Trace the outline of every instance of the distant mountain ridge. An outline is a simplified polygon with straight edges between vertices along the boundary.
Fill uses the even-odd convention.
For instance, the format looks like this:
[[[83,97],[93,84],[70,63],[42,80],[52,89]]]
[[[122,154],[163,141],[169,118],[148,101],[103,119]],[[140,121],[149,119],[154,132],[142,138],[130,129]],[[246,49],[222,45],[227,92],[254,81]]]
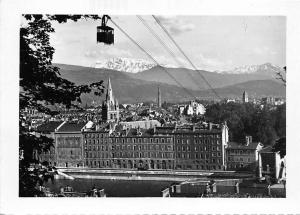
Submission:
[[[134,74],[107,69],[102,69],[62,64],[54,64],[60,68],[61,76],[77,84],[86,84],[102,80],[104,81],[104,86],[107,86],[108,77],[110,77],[114,94],[120,103],[131,103],[149,101],[155,102],[157,98],[157,88],[160,87],[163,101],[175,102],[186,101],[194,99],[181,87],[174,84],[170,84],[163,81],[156,81],[150,78],[150,80],[144,80],[134,77],[141,73]],[[222,84],[215,88],[215,91],[223,98],[240,98],[244,90],[246,90],[250,96],[260,97],[265,96],[272,96],[285,97],[285,87],[275,79],[247,80],[248,76],[254,78],[248,74],[243,75],[245,81],[241,81],[236,83],[230,79],[238,75],[226,74],[218,74],[216,73],[210,77],[210,82],[213,86],[217,86],[220,81],[226,82],[227,85]],[[209,99],[216,98],[212,91],[206,88],[199,89],[199,88],[192,89],[192,87],[186,88],[196,97],[200,99]],[[177,80],[182,83],[186,81],[185,85],[187,85],[190,80],[188,75],[182,72],[188,70],[184,69],[174,69],[168,68],[173,74],[180,73],[181,76],[177,76]],[[93,100],[101,103],[103,97],[99,98],[91,94],[86,94],[82,96],[83,104],[87,103],[90,104]],[[153,70],[150,74],[155,72],[166,75],[161,71]],[[190,73],[195,76],[199,76],[199,74]],[[203,71],[205,75],[210,72]],[[161,79],[168,77],[169,76],[162,76]]]
[[[108,60],[100,61],[96,62],[95,68],[109,69],[119,71],[131,73],[135,73],[147,70],[152,68],[156,66],[156,64],[154,64],[148,61],[140,59],[120,58],[113,58]]]
[[[260,73],[271,73],[275,72],[275,73],[279,71],[283,71],[283,68],[280,67],[272,64],[270,63],[264,63],[266,64],[256,65],[247,65],[239,67],[234,68],[233,70],[223,71],[217,71],[218,73],[229,74],[243,74]]]
[[[267,69],[270,67],[265,65],[257,68],[262,68],[259,70],[255,70],[258,72],[234,74],[236,73],[222,73],[210,72],[203,70],[199,70],[197,71],[189,69],[183,68],[162,68],[157,66],[145,71],[133,74],[130,74],[131,77],[142,80],[152,81],[164,83],[174,85],[178,85],[174,79],[179,80],[181,85],[187,88],[195,90],[204,90],[210,88],[206,82],[203,77],[208,81],[213,88],[217,88],[224,87],[236,84],[253,80],[272,80],[276,81],[276,72],[279,71],[272,67],[272,69]]]
[[[95,68],[105,69],[109,69],[124,72],[133,73],[137,73],[149,70],[154,67],[157,67],[158,65],[152,62],[143,59],[139,59],[120,57],[115,57],[117,58],[106,59],[108,60],[97,61],[95,65]],[[240,74],[263,73],[275,73],[284,69],[280,67],[269,63],[263,63],[265,64],[255,65],[246,65],[238,67],[233,68],[232,70],[220,71],[207,71],[209,72],[223,74]],[[180,69],[180,68],[173,65],[166,65],[162,64],[161,66],[162,66],[166,68],[175,68]],[[181,68],[183,69],[190,70],[192,69],[187,68]],[[198,69],[202,72],[204,70]]]

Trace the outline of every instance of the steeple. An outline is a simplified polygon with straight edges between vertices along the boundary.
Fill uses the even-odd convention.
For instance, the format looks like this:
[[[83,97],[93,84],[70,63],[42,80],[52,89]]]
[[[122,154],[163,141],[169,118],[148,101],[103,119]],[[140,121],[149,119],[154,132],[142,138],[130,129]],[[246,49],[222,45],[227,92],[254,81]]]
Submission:
[[[109,76],[108,81],[108,83],[106,93],[106,98],[102,106],[102,120],[107,122],[111,122],[118,121],[119,119],[119,107],[117,99],[116,100],[113,96],[111,82]]]
[[[108,83],[106,97],[106,101],[108,104],[112,104],[111,102],[115,103],[114,102],[112,90],[111,84],[110,77],[108,79]]]

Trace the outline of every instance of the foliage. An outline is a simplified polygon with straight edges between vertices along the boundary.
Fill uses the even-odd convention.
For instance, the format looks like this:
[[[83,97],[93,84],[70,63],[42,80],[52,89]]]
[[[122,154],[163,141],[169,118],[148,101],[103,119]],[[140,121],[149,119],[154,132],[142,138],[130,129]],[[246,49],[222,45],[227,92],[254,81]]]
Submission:
[[[213,104],[208,106],[206,110],[205,118],[210,121],[217,123],[220,123],[226,121],[229,128],[230,141],[243,142],[246,135],[251,135],[254,141],[258,141],[263,143],[265,145],[273,145],[277,137],[285,136],[285,104],[277,107],[275,110],[266,106],[263,108],[257,105],[249,103],[242,104],[234,103],[230,103],[224,104],[219,103],[217,104]]]
[[[275,74],[278,76],[275,78],[283,82],[284,86],[286,86],[286,65],[284,68],[283,66],[284,72],[280,71],[279,71]]]
[[[52,26],[52,22],[64,23],[69,20],[76,21],[83,18],[88,19],[101,19],[96,15],[23,15],[24,24],[20,27],[20,109],[31,108],[36,109],[40,112],[51,114],[56,114],[50,109],[51,105],[62,105],[67,108],[74,107],[80,108],[81,99],[80,98],[81,94],[86,93],[94,92],[95,95],[100,95],[104,92],[103,81],[98,82],[87,85],[76,85],[60,76],[59,68],[52,65],[53,54],[55,50],[50,44],[50,34],[54,32],[54,28]],[[20,110],[19,125],[19,149],[20,153],[19,176],[20,187],[19,192],[20,196],[32,196],[37,195],[38,191],[34,190],[39,178],[36,174],[28,172],[28,168],[31,163],[38,163],[38,159],[32,155],[48,150],[51,145],[53,140],[44,136],[37,137],[29,132],[27,119]]]
[[[278,139],[275,144],[274,147],[274,151],[277,152],[279,151],[281,159],[282,158],[286,155],[286,137],[281,137],[283,138]]]

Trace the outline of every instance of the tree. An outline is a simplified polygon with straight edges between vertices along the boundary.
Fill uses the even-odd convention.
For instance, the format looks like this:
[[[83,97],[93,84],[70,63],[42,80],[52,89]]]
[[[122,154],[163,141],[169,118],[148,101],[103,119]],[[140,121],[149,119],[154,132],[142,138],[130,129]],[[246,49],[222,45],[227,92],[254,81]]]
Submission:
[[[25,23],[20,29],[20,93],[19,97],[20,103],[20,110],[27,108],[33,108],[39,111],[53,115],[55,112],[51,109],[51,105],[62,105],[67,108],[74,107],[81,108],[79,105],[81,101],[80,97],[82,93],[87,93],[94,92],[95,95],[100,95],[104,92],[103,81],[98,82],[87,85],[83,85],[77,86],[73,83],[61,77],[59,72],[59,68],[52,65],[53,54],[55,50],[50,44],[50,34],[54,32],[51,23],[55,21],[63,24],[69,20],[76,21],[83,18],[97,20],[102,18],[96,15],[22,15]],[[33,153],[48,150],[54,140],[42,136],[38,138],[30,133],[28,127],[28,122],[22,111],[20,111],[19,120],[20,127],[19,132],[19,150],[20,154],[19,171],[19,196],[33,196],[40,193],[34,188],[39,180],[38,172],[30,172],[28,168],[30,164],[38,162]]]
[[[246,135],[250,135],[253,136],[253,140],[261,142],[266,145],[272,145],[279,134],[285,134],[285,105],[276,109],[277,110],[272,110],[267,107],[261,110],[260,107],[250,103],[248,104],[226,103],[228,104],[217,104],[209,105],[206,112],[205,117],[208,121],[211,121],[215,123],[220,123],[226,121],[229,128],[229,132],[230,140],[238,142],[243,143]]]
[[[279,71],[275,74],[277,75],[276,79],[281,80],[283,83],[285,87],[286,85],[286,66],[284,66],[283,69],[283,71]]]
[[[286,105],[285,103],[282,105],[278,106],[276,110],[273,113],[273,117],[275,120],[274,129],[275,127],[276,132],[279,137],[285,137],[286,135]]]
[[[273,151],[278,152],[279,150],[280,157],[283,158],[286,154],[286,137],[281,137],[283,138],[279,138],[275,143],[274,148],[273,146]]]

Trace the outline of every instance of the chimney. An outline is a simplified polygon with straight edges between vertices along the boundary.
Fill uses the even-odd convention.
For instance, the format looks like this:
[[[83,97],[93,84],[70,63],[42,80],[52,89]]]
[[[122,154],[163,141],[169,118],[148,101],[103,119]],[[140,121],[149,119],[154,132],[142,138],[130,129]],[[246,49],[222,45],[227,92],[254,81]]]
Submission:
[[[252,144],[252,136],[247,136],[245,137],[246,141],[246,146],[248,146],[251,142]]]
[[[194,124],[192,127],[192,131],[195,132],[196,128],[196,126]]]
[[[130,127],[126,127],[126,137],[128,134],[130,129],[128,128]]]

